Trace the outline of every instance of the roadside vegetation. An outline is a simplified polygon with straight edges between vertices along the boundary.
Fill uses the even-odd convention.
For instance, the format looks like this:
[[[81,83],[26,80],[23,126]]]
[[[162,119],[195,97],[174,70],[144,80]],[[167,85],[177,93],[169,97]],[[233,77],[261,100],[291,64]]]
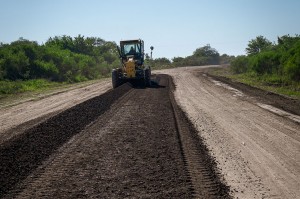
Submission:
[[[230,78],[258,87],[279,93],[300,98],[300,35],[293,36],[285,35],[280,37],[279,36],[276,43],[271,42],[263,36],[259,36],[249,42],[247,49],[246,47],[247,56],[237,56],[231,63],[230,68],[230,73],[227,73]]]
[[[4,96],[10,94],[14,94],[31,91],[43,90],[44,89],[56,87],[63,84],[61,84],[57,82],[54,82],[48,81],[44,79],[36,79],[38,80],[34,80],[20,81],[22,80],[14,81],[7,81],[9,80],[1,81],[0,84],[0,90],[1,96]]]
[[[79,82],[107,77],[111,76],[111,70],[116,67],[120,67],[120,62],[115,42],[106,41],[97,37],[86,37],[79,35],[76,37],[65,36],[60,36],[50,37],[45,43],[41,45],[34,41],[30,41],[22,38],[9,44],[0,43],[0,98],[13,94],[46,89],[56,87],[60,85]],[[160,69],[177,67],[189,65],[190,66],[212,64],[219,64],[221,59],[229,61],[232,57],[225,55],[219,56],[219,53],[209,45],[196,49],[193,55],[184,58],[180,57],[176,57],[171,60],[164,58],[151,59],[147,53],[145,57],[145,64],[151,65],[153,70]]]
[[[113,68],[121,66],[115,42],[106,41],[97,37],[86,37],[79,35],[73,38],[69,36],[60,36],[50,37],[45,44],[39,44],[34,41],[30,41],[22,38],[9,44],[0,43],[0,98],[7,95],[31,91],[47,89],[67,84],[97,79],[110,76]],[[226,54],[220,55],[217,50],[212,47],[208,44],[195,50],[192,55],[185,57],[175,57],[171,60],[166,57],[151,59],[147,53],[145,56],[145,64],[150,65],[153,70],[187,66],[212,65],[222,65],[227,67],[210,69],[213,74],[225,76],[247,84],[276,92],[287,95],[300,97],[300,35],[295,36],[285,35],[279,38],[275,44],[271,42],[263,36],[259,36],[249,42],[246,49],[247,55],[234,57]]]
[[[195,66],[204,65],[222,65],[222,68],[211,68],[207,70],[212,74],[227,77],[240,82],[266,90],[285,95],[300,98],[300,35],[291,36],[289,35],[278,37],[277,43],[273,43],[264,37],[262,36],[258,36],[254,39],[250,40],[246,49],[245,48],[247,55],[238,56],[236,57],[227,55],[227,54],[220,55],[217,50],[213,48],[209,45],[196,49],[192,55],[184,58],[182,57],[175,57],[168,63],[165,59],[164,64],[160,63],[162,58],[154,60],[154,66],[156,61],[161,68],[163,66],[168,67]]]
[[[109,76],[112,68],[120,65],[119,59],[117,53],[115,42],[108,42],[100,38],[92,37],[86,37],[79,35],[77,37],[63,36],[59,37],[49,38],[45,44],[40,45],[36,42],[27,40],[22,38],[9,44],[0,43],[0,95],[17,93],[55,86],[62,84],[78,82],[100,78]]]

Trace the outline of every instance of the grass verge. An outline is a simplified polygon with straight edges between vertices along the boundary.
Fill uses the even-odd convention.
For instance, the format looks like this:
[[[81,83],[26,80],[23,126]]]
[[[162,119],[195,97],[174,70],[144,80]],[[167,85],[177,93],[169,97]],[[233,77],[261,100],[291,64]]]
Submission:
[[[265,90],[282,95],[288,96],[293,98],[300,99],[300,82],[284,82],[274,76],[258,76],[252,73],[234,74],[231,72],[229,66],[224,66],[226,67],[211,68],[207,69],[207,73],[217,76],[221,76],[229,78],[234,81],[240,82],[245,84]]]
[[[41,79],[34,79],[36,80],[18,81],[0,81],[0,98],[2,98],[12,94],[16,94],[21,93],[32,91],[37,91],[46,89],[59,86],[60,85],[66,84],[67,83],[62,83],[52,82],[47,80]]]

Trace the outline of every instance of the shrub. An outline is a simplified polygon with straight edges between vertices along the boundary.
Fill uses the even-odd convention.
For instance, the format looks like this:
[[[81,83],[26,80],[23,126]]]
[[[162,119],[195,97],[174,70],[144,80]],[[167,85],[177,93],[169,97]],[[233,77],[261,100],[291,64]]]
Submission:
[[[231,63],[230,67],[231,71],[237,74],[244,73],[248,71],[249,60],[248,59],[246,56],[237,56]]]
[[[300,42],[298,42],[298,44],[291,50],[290,51],[291,56],[288,58],[284,65],[284,71],[285,75],[286,75],[292,80],[296,81],[300,81]]]
[[[34,67],[32,69],[31,73],[31,77],[36,78],[46,78],[56,80],[59,72],[57,67],[56,66],[53,62],[46,62],[41,60],[37,60],[35,61],[34,62]]]
[[[250,57],[250,66],[252,70],[259,74],[263,74],[266,73],[270,74],[273,72],[277,72],[280,65],[280,58],[279,54],[273,51],[265,51],[267,52],[262,52],[256,55]]]

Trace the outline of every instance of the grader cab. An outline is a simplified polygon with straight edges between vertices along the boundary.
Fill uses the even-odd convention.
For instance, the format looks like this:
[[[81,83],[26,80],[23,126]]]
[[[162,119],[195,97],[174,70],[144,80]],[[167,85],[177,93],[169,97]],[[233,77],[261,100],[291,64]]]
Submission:
[[[144,41],[140,39],[136,40],[132,40],[120,41],[120,47],[119,45],[118,50],[120,57],[122,67],[114,69],[113,68],[112,75],[112,82],[113,88],[115,88],[128,81],[133,81],[141,83],[145,86],[150,86],[151,82],[151,69],[149,66],[145,66],[144,63]]]

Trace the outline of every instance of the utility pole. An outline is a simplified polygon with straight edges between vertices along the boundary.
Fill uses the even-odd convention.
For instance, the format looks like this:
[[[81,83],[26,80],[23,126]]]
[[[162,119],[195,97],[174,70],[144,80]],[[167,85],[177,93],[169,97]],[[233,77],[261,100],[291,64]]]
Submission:
[[[150,47],[151,51],[151,61],[152,59],[152,52],[154,48],[153,46]]]

